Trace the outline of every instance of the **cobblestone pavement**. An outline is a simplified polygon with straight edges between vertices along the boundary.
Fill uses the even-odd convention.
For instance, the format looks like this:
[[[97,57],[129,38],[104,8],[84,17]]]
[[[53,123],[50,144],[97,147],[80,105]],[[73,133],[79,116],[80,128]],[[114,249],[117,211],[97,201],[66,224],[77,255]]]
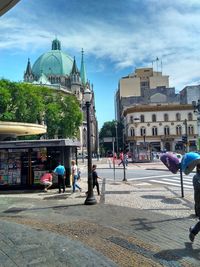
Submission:
[[[90,206],[84,205],[85,195],[87,188],[86,178],[83,177],[81,183],[84,192],[72,194],[69,188],[65,194],[58,194],[56,188],[47,192],[0,194],[0,222],[1,226],[0,235],[0,266],[92,266],[173,266],[200,266],[200,237],[197,236],[193,244],[188,239],[188,227],[195,223],[196,219],[193,215],[193,194],[191,190],[185,192],[185,197],[181,198],[178,188],[163,186],[139,186],[134,181],[117,183],[103,180],[101,184],[102,193],[100,197],[95,194],[98,204]]]

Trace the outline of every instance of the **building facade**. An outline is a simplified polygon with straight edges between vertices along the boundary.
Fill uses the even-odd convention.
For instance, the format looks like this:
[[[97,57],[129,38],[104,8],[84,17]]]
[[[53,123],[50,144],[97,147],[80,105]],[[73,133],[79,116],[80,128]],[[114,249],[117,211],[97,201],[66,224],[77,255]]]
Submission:
[[[192,105],[188,104],[181,105],[175,104],[153,104],[149,105],[140,105],[133,107],[128,108],[124,110],[125,139],[129,146],[129,150],[132,152],[135,159],[140,159],[140,154],[146,158],[144,159],[150,159],[150,153],[153,151],[175,151],[179,152],[190,151],[196,150],[197,130],[197,125],[195,116],[193,113],[193,109]],[[185,136],[186,135],[188,140],[187,147],[182,141],[182,136]]]
[[[61,42],[57,38],[52,41],[52,45],[51,50],[42,54],[34,63],[32,67],[31,66],[30,58],[28,60],[26,69],[24,73],[24,82],[31,83],[42,86],[46,86],[51,88],[56,91],[59,90],[66,94],[74,94],[77,98],[80,104],[83,114],[83,122],[80,128],[80,140],[81,146],[79,149],[79,153],[85,154],[87,150],[87,131],[86,114],[86,110],[84,100],[84,92],[86,88],[89,88],[92,94],[91,107],[90,111],[91,121],[91,141],[92,153],[97,154],[98,152],[98,142],[97,138],[98,134],[98,125],[96,117],[95,102],[95,96],[93,88],[93,85],[88,82],[87,78],[83,49],[82,52],[81,63],[80,70],[77,66],[75,56],[73,59],[66,53],[62,51],[61,46]]]
[[[175,88],[169,88],[169,76],[163,75],[162,76],[162,72],[158,72],[153,71],[153,68],[142,68],[134,70],[136,71],[130,74],[125,77],[122,77],[119,81],[118,88],[115,96],[116,110],[116,119],[120,122],[124,108],[133,105],[142,103],[146,104],[150,103],[155,100],[152,98],[156,98],[155,102],[156,101],[165,102],[171,98],[170,102],[179,102],[179,96],[175,94]]]
[[[116,93],[116,119],[124,124],[124,141],[132,153],[136,160],[141,158],[150,159],[152,151],[176,151],[180,152],[197,150],[198,129],[197,128],[197,119],[193,111],[194,111],[192,101],[200,97],[200,86],[196,86],[194,91],[190,86],[183,89],[180,93],[176,93],[174,88],[169,86],[169,76],[163,76],[161,72],[154,72],[152,68],[144,68],[140,69],[136,69],[135,73],[129,75],[119,80],[119,87]],[[183,136],[187,136],[187,143],[182,142]]]

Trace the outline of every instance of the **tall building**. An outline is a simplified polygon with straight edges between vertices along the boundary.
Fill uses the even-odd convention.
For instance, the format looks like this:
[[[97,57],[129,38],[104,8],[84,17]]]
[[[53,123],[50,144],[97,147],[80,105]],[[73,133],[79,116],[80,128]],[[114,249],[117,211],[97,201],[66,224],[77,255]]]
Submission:
[[[119,81],[118,88],[116,94],[116,119],[119,121],[122,114],[124,108],[133,104],[142,103],[150,103],[155,93],[157,101],[166,101],[167,96],[173,95],[172,99],[175,101],[178,101],[178,99],[174,99],[175,92],[174,87],[169,90],[169,76],[163,75],[162,76],[162,72],[158,72],[153,71],[153,68],[137,68],[135,72],[123,77]]]
[[[188,150],[193,150],[197,149],[197,140],[198,134],[196,117],[193,113],[192,101],[200,96],[199,86],[194,87],[197,89],[187,87],[182,90],[180,94],[175,92],[175,88],[169,86],[169,76],[162,75],[162,72],[154,72],[152,68],[142,68],[140,69],[136,69],[134,73],[120,79],[118,89],[115,96],[116,106],[116,119],[124,124],[124,134],[123,139],[129,149],[133,154],[136,160],[141,158],[145,159],[150,158],[150,151],[161,151],[165,150],[182,152]],[[188,142],[186,147],[182,139],[186,134]]]
[[[28,60],[26,69],[24,73],[24,82],[31,83],[37,85],[46,86],[52,88],[52,90],[59,90],[67,94],[74,94],[79,101],[83,114],[83,118],[84,118],[82,126],[80,128],[80,138],[81,146],[79,153],[85,153],[87,145],[87,130],[86,115],[86,111],[84,103],[84,92],[87,87],[91,90],[92,94],[91,107],[91,119],[92,153],[98,153],[98,147],[97,136],[98,128],[96,116],[95,103],[95,97],[94,93],[93,86],[87,79],[86,67],[84,60],[84,53],[82,49],[81,61],[81,65],[80,70],[77,66],[76,59],[71,57],[66,53],[62,51],[61,47],[61,43],[56,37],[52,42],[51,50],[42,54],[34,63],[31,68],[30,58]]]

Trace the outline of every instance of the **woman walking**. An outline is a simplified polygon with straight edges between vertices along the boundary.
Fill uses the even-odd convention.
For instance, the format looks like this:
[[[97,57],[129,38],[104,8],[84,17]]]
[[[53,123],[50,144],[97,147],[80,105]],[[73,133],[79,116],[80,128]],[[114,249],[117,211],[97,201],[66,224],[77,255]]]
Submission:
[[[81,187],[77,184],[78,176],[78,169],[76,164],[74,160],[72,160],[71,163],[72,165],[71,170],[73,181],[73,192],[75,192],[76,188],[77,187],[80,191],[80,192],[82,191]]]

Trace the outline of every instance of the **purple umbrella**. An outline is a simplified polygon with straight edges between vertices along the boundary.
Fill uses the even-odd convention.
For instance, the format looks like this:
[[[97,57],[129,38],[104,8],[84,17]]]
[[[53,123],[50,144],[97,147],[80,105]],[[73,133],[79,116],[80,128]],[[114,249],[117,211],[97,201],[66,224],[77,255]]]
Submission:
[[[177,173],[180,167],[179,159],[175,156],[173,154],[169,154],[165,153],[167,154],[163,154],[160,159],[163,163],[171,172],[175,174],[176,173]]]

